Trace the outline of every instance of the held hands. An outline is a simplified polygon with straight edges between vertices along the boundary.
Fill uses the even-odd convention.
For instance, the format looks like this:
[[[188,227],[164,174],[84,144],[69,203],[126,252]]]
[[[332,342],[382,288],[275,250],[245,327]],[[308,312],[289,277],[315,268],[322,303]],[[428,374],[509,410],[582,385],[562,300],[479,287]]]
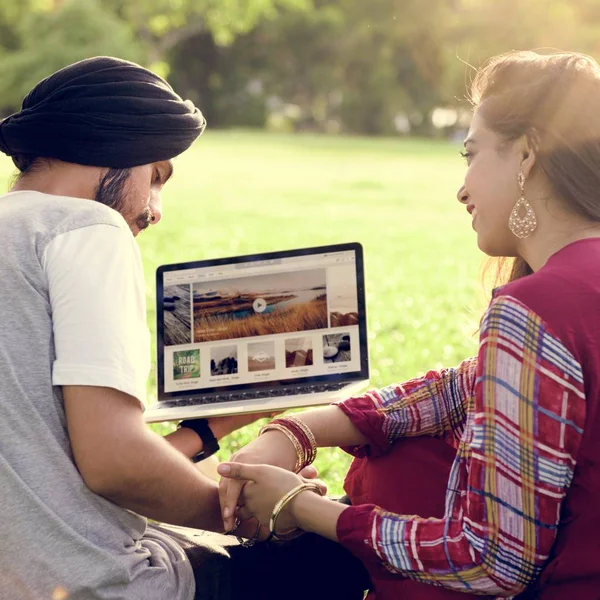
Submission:
[[[296,451],[288,439],[283,433],[276,431],[268,431],[247,445],[231,457],[231,463],[273,465],[291,472],[296,464]],[[225,530],[229,531],[234,528],[236,516],[236,507],[241,504],[240,496],[247,480],[230,477],[218,470],[221,475],[226,475],[221,480],[219,487],[219,494]],[[316,470],[311,467],[302,475],[316,477]]]
[[[236,463],[220,463],[217,469],[218,473],[223,477],[222,481],[241,484],[243,488],[243,494],[240,500],[241,504],[233,514],[243,522],[238,532],[247,520],[254,518],[263,525],[270,523],[274,507],[289,491],[306,482],[306,479],[290,471],[274,466],[261,464],[255,465]],[[277,532],[298,528],[293,512],[293,499],[286,506],[279,514],[277,521]],[[325,486],[320,482],[316,482],[322,494],[326,492]],[[225,523],[226,530],[228,530],[227,519]]]
[[[316,455],[316,441],[310,429],[296,416],[292,415],[273,421],[263,428],[258,438],[234,455],[229,463],[223,463],[217,470],[223,477],[218,488],[225,530],[231,532],[243,521],[255,516],[261,524],[265,524],[265,517],[271,519],[271,515],[282,513],[286,503],[291,501],[296,493],[301,493],[306,478],[314,479],[317,474],[315,469],[310,466]],[[323,483],[312,483],[312,490],[324,495],[326,489]],[[273,521],[268,529],[273,532],[275,527]],[[286,495],[290,490],[294,490],[291,496]],[[250,471],[244,471],[244,467],[250,467]],[[254,471],[254,464],[258,470]]]

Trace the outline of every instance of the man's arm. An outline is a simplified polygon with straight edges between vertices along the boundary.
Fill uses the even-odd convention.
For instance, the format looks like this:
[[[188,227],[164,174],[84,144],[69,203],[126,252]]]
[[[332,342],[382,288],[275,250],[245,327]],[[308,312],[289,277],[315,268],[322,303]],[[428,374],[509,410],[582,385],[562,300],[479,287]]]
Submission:
[[[155,520],[185,526],[218,531],[222,529],[217,484],[201,474],[186,457],[159,435],[149,430],[144,422],[142,409],[138,399],[111,388],[87,386],[64,386],[63,391],[69,435],[76,464],[85,482],[91,490],[120,506]]]
[[[220,440],[237,430],[249,425],[262,418],[273,418],[277,413],[268,412],[270,413],[252,413],[236,415],[232,415],[208,418],[208,425],[216,439]],[[200,436],[188,427],[182,427],[164,436],[164,439],[188,458],[193,458],[203,450],[203,444]]]

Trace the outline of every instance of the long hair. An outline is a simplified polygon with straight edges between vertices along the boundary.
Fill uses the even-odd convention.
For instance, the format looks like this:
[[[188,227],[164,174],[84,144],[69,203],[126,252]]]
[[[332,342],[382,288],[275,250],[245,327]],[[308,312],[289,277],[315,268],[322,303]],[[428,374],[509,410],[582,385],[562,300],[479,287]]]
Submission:
[[[600,94],[600,67],[591,57],[577,53],[559,53],[541,54],[534,52],[514,52],[490,59],[476,74],[471,87],[471,100],[488,127],[506,142],[511,142],[525,135],[537,154],[533,173],[538,172],[544,176],[557,200],[561,201],[568,210],[592,222],[600,222]],[[507,259],[498,261],[497,284],[515,280],[533,272],[522,258],[515,258],[507,269]]]

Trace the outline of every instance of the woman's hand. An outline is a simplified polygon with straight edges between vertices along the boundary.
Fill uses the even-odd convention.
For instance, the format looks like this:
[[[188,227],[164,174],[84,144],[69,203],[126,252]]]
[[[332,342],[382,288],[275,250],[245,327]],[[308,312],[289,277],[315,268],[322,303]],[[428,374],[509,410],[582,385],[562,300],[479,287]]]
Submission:
[[[273,465],[289,471],[293,470],[296,464],[296,450],[286,435],[276,430],[266,432],[240,450],[231,457],[230,462],[249,464],[258,464]],[[240,504],[240,496],[246,481],[222,477],[219,487],[220,500],[225,529],[230,530],[234,527],[236,507]],[[302,474],[306,476],[316,476],[316,470],[312,469]]]
[[[254,517],[263,525],[268,525],[275,505],[287,492],[306,481],[301,477],[285,469],[269,465],[252,465],[236,463],[221,463],[217,468],[218,473],[231,483],[241,483],[243,487],[243,492],[241,500],[242,505],[237,509],[237,515],[240,519],[245,520]],[[297,527],[293,517],[292,511],[288,510],[294,499],[280,513],[277,523],[278,531],[283,531]]]

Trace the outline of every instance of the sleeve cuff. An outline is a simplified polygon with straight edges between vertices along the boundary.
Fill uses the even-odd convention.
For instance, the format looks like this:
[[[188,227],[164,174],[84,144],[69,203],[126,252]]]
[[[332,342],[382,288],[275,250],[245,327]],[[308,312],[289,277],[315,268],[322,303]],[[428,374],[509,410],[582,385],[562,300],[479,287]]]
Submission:
[[[375,551],[377,534],[374,528],[377,506],[370,504],[351,506],[342,512],[338,519],[336,530],[339,542],[364,564],[373,580],[382,578],[382,574],[389,574],[380,561]]]
[[[97,367],[91,367],[88,365],[61,364],[57,359],[53,366],[52,381],[53,385],[58,386],[70,385],[104,387],[112,388],[127,394],[136,398],[144,410],[145,386],[141,386],[134,378],[119,370]]]
[[[334,404],[342,410],[352,423],[369,441],[368,445],[343,447],[343,450],[355,456],[359,457],[369,456],[376,457],[389,451],[390,445],[383,429],[385,421],[384,417],[377,412],[372,399],[367,396],[352,398],[339,403]]]

